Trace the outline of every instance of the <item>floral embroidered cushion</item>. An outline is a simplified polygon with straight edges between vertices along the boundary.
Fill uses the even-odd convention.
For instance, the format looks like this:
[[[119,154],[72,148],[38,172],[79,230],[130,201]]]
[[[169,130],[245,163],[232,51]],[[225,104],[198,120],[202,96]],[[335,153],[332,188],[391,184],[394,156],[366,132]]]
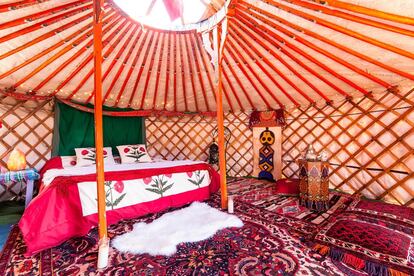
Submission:
[[[147,154],[146,146],[142,144],[138,144],[136,145],[125,145],[117,146],[121,159],[121,164],[130,163],[151,162],[153,162],[152,161],[151,157]]]
[[[65,168],[73,167],[76,166],[77,162],[77,160],[76,156],[61,156],[62,167]]]
[[[75,149],[76,155],[76,166],[87,166],[92,165],[96,163],[95,159],[96,157],[96,152],[95,148],[77,148]],[[114,158],[112,154],[112,148],[110,147],[106,147],[103,149],[103,153],[104,163],[107,164],[114,164],[115,162]]]

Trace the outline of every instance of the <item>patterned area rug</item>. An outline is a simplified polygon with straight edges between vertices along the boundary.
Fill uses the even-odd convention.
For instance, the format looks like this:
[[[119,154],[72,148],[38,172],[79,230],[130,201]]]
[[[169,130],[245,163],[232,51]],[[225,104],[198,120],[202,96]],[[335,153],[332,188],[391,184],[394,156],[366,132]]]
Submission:
[[[23,254],[25,247],[18,229],[13,230],[0,259],[0,275],[153,275],[346,275],[340,271],[347,268],[337,266],[328,259],[322,261],[317,259],[310,250],[290,234],[296,229],[306,233],[308,225],[298,220],[282,216],[272,212],[260,210],[256,207],[249,204],[239,203],[235,214],[242,219],[245,225],[241,228],[235,228],[220,230],[214,237],[200,242],[179,244],[177,253],[170,257],[158,256],[153,258],[147,254],[135,255],[127,253],[121,253],[112,248],[110,250],[110,266],[104,271],[96,271],[97,251],[97,230],[93,230],[86,236],[69,240],[58,247],[45,251],[30,258],[25,258]],[[109,228],[110,237],[122,234],[131,230],[134,223],[142,221],[149,222],[159,217],[163,212],[132,220],[125,221]],[[221,199],[215,194],[209,204],[214,207],[218,207]]]
[[[331,217],[343,212],[353,201],[352,197],[348,195],[340,193],[332,192],[330,194],[329,209],[323,212],[312,211],[302,206],[300,206],[298,197],[279,195],[275,193],[275,183],[251,178],[252,179],[231,179],[228,184],[230,194],[233,195],[236,201],[242,201],[278,214],[299,219],[317,226],[321,226],[327,223]]]
[[[393,205],[380,202],[366,200],[335,192],[330,193],[329,208],[327,212],[313,212],[301,206],[297,197],[279,195],[275,193],[275,183],[261,181],[254,179],[233,179],[229,184],[230,190],[238,204],[250,204],[257,207],[257,210],[264,210],[294,219],[308,225],[305,232],[300,226],[292,234],[299,237],[319,254],[330,258],[337,268],[348,275],[366,275],[395,276],[414,275],[414,210],[411,208]]]
[[[412,209],[405,207],[382,203],[363,200],[357,200],[354,201],[347,210],[331,220],[328,224],[319,231],[314,240],[314,249],[320,253],[331,257],[332,259],[340,261],[354,268],[367,273],[370,275],[393,276],[414,275],[414,222],[412,214]]]

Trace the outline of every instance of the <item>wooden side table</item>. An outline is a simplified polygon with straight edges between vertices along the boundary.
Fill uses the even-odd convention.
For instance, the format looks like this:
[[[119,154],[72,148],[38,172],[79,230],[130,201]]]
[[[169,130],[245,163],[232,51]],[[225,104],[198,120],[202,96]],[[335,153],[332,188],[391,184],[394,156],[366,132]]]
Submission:
[[[298,161],[300,169],[300,184],[299,188],[300,192],[300,200],[301,204],[312,210],[319,211],[326,211],[329,207],[329,163],[326,161],[310,161],[302,159]]]
[[[20,183],[24,182],[26,183],[25,206],[27,207],[31,200],[32,200],[34,187],[34,181],[39,179],[40,176],[36,169],[25,169],[27,170],[16,171],[12,171],[0,174],[0,185],[3,186],[4,190],[0,197],[4,197],[4,195],[8,192],[17,196],[18,195],[12,189],[16,184],[20,182]]]

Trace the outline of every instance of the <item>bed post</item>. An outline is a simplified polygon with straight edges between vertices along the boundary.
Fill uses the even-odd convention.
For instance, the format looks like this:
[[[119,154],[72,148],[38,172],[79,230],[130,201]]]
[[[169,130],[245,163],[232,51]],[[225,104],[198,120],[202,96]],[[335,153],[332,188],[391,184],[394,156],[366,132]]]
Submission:
[[[104,0],[93,0],[93,8],[94,14],[93,18],[94,50],[94,85],[95,99],[94,103],[95,135],[96,160],[97,182],[98,215],[99,225],[99,235],[98,268],[102,268],[107,267],[109,243],[107,236],[107,230],[105,196],[104,175],[103,148],[103,134],[102,101],[102,32],[103,4]]]
[[[215,66],[217,81],[216,95],[217,111],[217,120],[218,136],[219,158],[220,180],[221,201],[221,205],[222,209],[227,209],[228,205],[227,183],[226,174],[226,164],[225,149],[224,126],[223,96],[222,85],[222,54],[224,47],[226,37],[226,33],[222,33],[218,31],[218,27],[216,27],[214,31],[217,32],[216,39],[214,47],[217,52],[217,66]],[[222,24],[227,24],[226,17],[222,22]],[[223,42],[221,37],[223,34]]]

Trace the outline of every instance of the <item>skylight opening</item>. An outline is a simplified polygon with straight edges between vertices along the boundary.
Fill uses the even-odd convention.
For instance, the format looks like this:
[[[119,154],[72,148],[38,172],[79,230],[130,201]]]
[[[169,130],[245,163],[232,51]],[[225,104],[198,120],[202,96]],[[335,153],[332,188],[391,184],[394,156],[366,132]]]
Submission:
[[[113,0],[115,4],[136,21],[148,26],[160,29],[172,30],[177,29],[181,29],[186,25],[197,23],[205,19],[211,15],[211,0],[130,0]]]

